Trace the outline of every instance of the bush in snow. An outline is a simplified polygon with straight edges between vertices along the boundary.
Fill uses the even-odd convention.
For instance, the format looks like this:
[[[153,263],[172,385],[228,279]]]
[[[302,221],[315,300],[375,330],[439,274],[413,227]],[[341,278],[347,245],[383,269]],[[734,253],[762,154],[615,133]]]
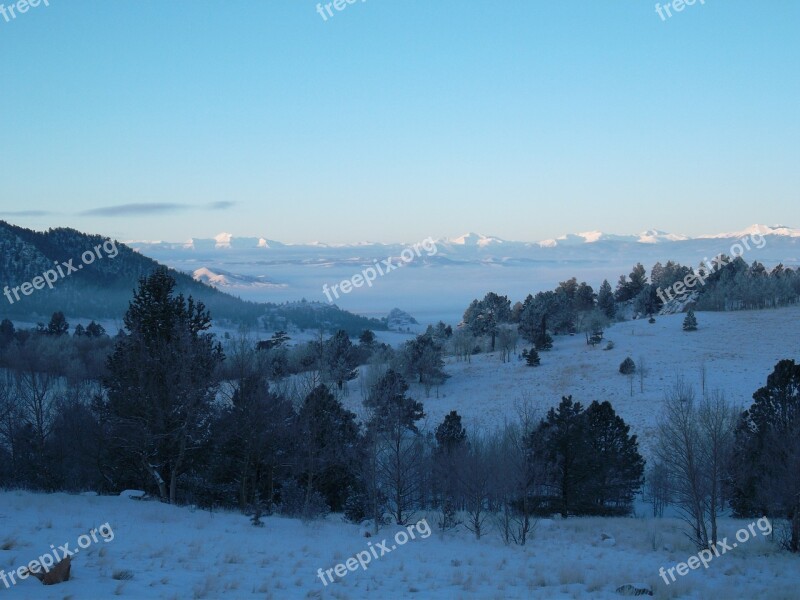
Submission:
[[[619,368],[619,372],[624,375],[630,375],[636,372],[636,366],[633,360],[629,356],[621,363]]]

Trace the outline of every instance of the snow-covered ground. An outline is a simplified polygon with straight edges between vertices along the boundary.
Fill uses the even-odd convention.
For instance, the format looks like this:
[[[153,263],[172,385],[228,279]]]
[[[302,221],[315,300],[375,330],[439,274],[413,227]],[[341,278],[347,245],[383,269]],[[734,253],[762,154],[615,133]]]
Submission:
[[[410,394],[423,402],[429,427],[436,427],[452,409],[459,411],[468,430],[494,427],[515,416],[515,403],[527,398],[541,415],[567,395],[587,406],[594,400],[608,400],[638,435],[646,453],[653,425],[665,394],[680,376],[700,394],[702,382],[701,370],[705,364],[706,390],[721,390],[730,402],[747,407],[752,401],[752,394],[762,386],[778,361],[787,358],[800,361],[800,306],[773,310],[719,313],[697,312],[699,331],[687,332],[682,331],[683,314],[656,317],[654,325],[645,320],[628,321],[614,325],[606,331],[604,342],[595,348],[586,345],[583,334],[555,337],[553,350],[540,353],[541,366],[532,369],[516,356],[508,363],[502,363],[499,353],[472,356],[471,364],[448,358],[446,370],[452,377],[426,398],[424,387],[412,385]],[[638,374],[634,377],[632,396],[630,379],[619,373],[619,365],[629,355],[638,365],[643,357],[646,371],[643,393]],[[361,398],[357,391],[344,399],[345,404],[357,413]],[[614,350],[602,350],[609,339],[615,343]],[[358,382],[351,382],[351,389],[358,389]]]
[[[796,598],[800,575],[797,558],[784,553],[760,535],[666,587],[658,572],[687,560],[695,552],[678,520],[645,518],[646,507],[638,507],[639,518],[542,520],[526,547],[505,546],[494,530],[477,542],[466,529],[442,535],[436,530],[436,514],[422,514],[434,531],[427,539],[420,537],[325,587],[318,576],[318,569],[327,570],[387,538],[391,547],[397,528],[385,528],[377,538],[365,538],[357,525],[345,524],[337,514],[323,522],[307,523],[279,517],[266,518],[264,528],[253,527],[245,516],[232,512],[208,512],[125,498],[0,491],[0,566],[6,573],[67,542],[73,550],[80,536],[108,522],[114,540],[94,543],[74,557],[72,581],[48,588],[29,578],[8,590],[0,580],[0,598],[96,599],[113,597],[181,599],[248,598],[444,598],[617,598],[616,588],[628,583],[648,585],[658,598]],[[721,389],[730,401],[746,406],[780,358],[800,359],[800,306],[772,311],[729,313],[698,313],[699,332],[682,332],[682,315],[659,317],[654,325],[643,320],[618,324],[607,330],[606,339],[616,343],[612,351],[587,347],[582,336],[556,338],[554,350],[542,354],[542,367],[529,368],[516,358],[503,365],[498,354],[475,356],[470,364],[447,359],[450,379],[427,399],[421,387],[413,384],[411,394],[424,401],[429,428],[435,427],[451,409],[463,414],[468,429],[492,427],[515,415],[515,403],[526,397],[542,414],[565,394],[587,404],[594,400],[609,400],[639,436],[646,456],[653,426],[664,393],[679,376],[700,390],[701,366],[705,364],[707,389]],[[636,377],[632,397],[629,379],[617,373],[619,364],[626,356],[647,363],[643,393]],[[352,382],[344,403],[359,413],[359,382]],[[725,520],[722,534],[730,537],[748,522]],[[601,541],[604,533],[616,539],[614,545]]]
[[[615,589],[627,583],[648,585],[658,598],[751,598],[783,600],[797,598],[798,573],[797,558],[780,552],[759,533],[756,537],[710,562],[708,570],[701,567],[666,587],[658,571],[687,560],[695,551],[680,532],[680,525],[671,519],[578,519],[539,521],[532,539],[525,547],[503,545],[496,533],[477,541],[466,530],[442,535],[435,530],[435,515],[426,515],[434,533],[409,542],[336,581],[325,586],[317,575],[386,539],[390,549],[398,528],[386,528],[376,537],[365,539],[357,526],[343,523],[335,515],[325,522],[304,523],[279,517],[266,518],[264,528],[255,528],[242,514],[204,511],[118,497],[92,497],[62,494],[42,495],[19,491],[0,492],[0,566],[6,573],[66,543],[74,551],[79,536],[108,522],[114,540],[101,540],[74,556],[71,581],[48,588],[29,578],[8,589],[0,582],[0,598],[100,600],[111,598],[184,600],[189,599],[240,599],[329,598],[334,599],[399,598],[439,599],[620,598]],[[724,535],[731,536],[747,522],[724,522]],[[603,533],[614,538],[615,544],[601,541]]]

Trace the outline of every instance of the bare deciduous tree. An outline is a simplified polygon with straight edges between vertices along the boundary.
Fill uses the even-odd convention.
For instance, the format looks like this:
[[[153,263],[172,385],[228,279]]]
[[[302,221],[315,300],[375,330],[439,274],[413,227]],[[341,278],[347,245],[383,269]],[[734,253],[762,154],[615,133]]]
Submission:
[[[720,501],[723,470],[732,447],[736,413],[720,393],[696,403],[694,389],[683,381],[678,381],[665,398],[664,409],[658,424],[655,453],[658,460],[666,468],[674,496],[674,502],[691,528],[690,539],[701,549],[709,547],[717,542],[717,520]]]

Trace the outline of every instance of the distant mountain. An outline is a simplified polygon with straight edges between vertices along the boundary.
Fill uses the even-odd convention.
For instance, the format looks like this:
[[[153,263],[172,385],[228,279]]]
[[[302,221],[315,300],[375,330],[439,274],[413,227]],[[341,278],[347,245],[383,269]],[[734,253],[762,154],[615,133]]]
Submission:
[[[695,265],[706,255],[712,255],[726,250],[724,241],[730,239],[729,247],[738,239],[755,235],[764,236],[766,245],[778,252],[788,247],[789,255],[776,254],[778,260],[796,260],[800,230],[782,226],[753,225],[738,232],[693,237],[652,229],[633,235],[622,235],[593,231],[564,235],[551,239],[532,242],[511,241],[473,232],[458,237],[437,239],[432,252],[416,241],[417,250],[414,260],[403,266],[414,268],[475,264],[512,266],[516,264],[533,262],[594,261],[628,256],[631,261],[686,260]],[[188,273],[196,274],[195,278],[216,287],[243,290],[271,285],[277,287],[288,283],[277,274],[291,270],[290,276],[301,267],[312,267],[316,269],[315,277],[322,277],[321,269],[342,268],[357,269],[389,257],[399,261],[403,251],[415,244],[361,242],[352,244],[325,244],[316,242],[304,244],[286,244],[256,237],[238,237],[224,233],[209,239],[195,239],[181,243],[137,241],[127,243],[135,250]]]
[[[120,318],[124,313],[140,278],[152,272],[160,263],[123,244],[97,235],[88,235],[72,229],[60,228],[38,232],[0,221],[0,313],[0,317],[44,321],[55,311],[62,311],[69,316],[92,318]],[[302,328],[345,329],[354,335],[366,328],[386,330],[385,321],[357,316],[323,302],[261,303],[246,301],[222,292],[207,283],[222,287],[257,286],[268,288],[275,284],[262,278],[237,275],[224,271],[199,268],[191,275],[174,269],[170,270],[177,283],[178,292],[204,302],[216,323],[274,324],[281,327],[292,325]],[[48,270],[54,280],[52,287],[45,285],[40,289],[24,288],[26,283],[34,285]]]
[[[436,244],[457,252],[479,250],[488,253],[500,253],[509,249],[555,248],[561,246],[570,246],[602,243],[649,244],[664,244],[715,239],[739,238],[755,234],[791,238],[800,238],[800,230],[782,225],[770,226],[755,224],[740,231],[693,237],[652,229],[636,234],[612,234],[599,231],[566,234],[555,238],[537,241],[512,241],[473,232],[456,237],[435,239]],[[348,244],[329,244],[318,242],[299,244],[288,244],[257,237],[236,237],[229,233],[221,233],[213,238],[194,238],[184,242],[142,241],[127,241],[130,247],[145,253],[169,251],[186,251],[202,256],[205,252],[214,251],[240,250],[257,252],[262,250],[267,255],[282,254],[293,256],[332,254],[359,250],[369,254],[379,251],[399,252],[414,243],[393,243],[359,242]]]
[[[202,267],[194,271],[192,275],[193,279],[208,285],[220,288],[255,287],[270,288],[279,288],[285,286],[271,282],[264,276],[255,276],[240,275],[219,269],[215,271]]]
[[[470,301],[492,290],[522,301],[527,294],[552,288],[573,275],[597,288],[605,278],[614,285],[621,274],[626,274],[639,261],[649,270],[657,262],[675,261],[692,266],[721,253],[731,254],[744,247],[743,257],[749,264],[756,260],[769,267],[779,263],[794,268],[800,267],[800,230],[780,225],[754,225],[735,232],[693,237],[653,229],[630,235],[591,231],[564,235],[541,241],[512,241],[484,233],[472,232],[460,236],[435,238],[435,246],[416,239],[406,243],[359,242],[350,244],[302,243],[279,243],[266,236],[238,237],[227,232],[207,239],[194,238],[188,242],[129,242],[135,250],[216,287],[252,300],[293,302],[302,298],[325,303],[329,300],[350,311],[382,317],[398,305],[425,324],[445,318],[454,324]],[[386,263],[403,266],[377,277],[370,285],[328,297],[328,291],[367,269]]]

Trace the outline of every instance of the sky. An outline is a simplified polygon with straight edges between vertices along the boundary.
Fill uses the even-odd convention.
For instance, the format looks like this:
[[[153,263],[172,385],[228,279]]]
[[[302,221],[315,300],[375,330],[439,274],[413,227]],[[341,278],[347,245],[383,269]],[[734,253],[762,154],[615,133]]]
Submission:
[[[170,240],[211,237],[222,231],[289,242],[413,241],[474,231],[511,240],[534,241],[586,230],[633,234],[651,228],[690,235],[738,230],[756,222],[800,227],[800,3],[790,0],[700,0],[662,19],[650,0],[459,0],[359,0],[330,15],[313,0],[134,0],[51,0],[10,16],[10,0],[3,0],[5,12],[0,11],[0,219],[35,229],[64,226],[126,240]]]

